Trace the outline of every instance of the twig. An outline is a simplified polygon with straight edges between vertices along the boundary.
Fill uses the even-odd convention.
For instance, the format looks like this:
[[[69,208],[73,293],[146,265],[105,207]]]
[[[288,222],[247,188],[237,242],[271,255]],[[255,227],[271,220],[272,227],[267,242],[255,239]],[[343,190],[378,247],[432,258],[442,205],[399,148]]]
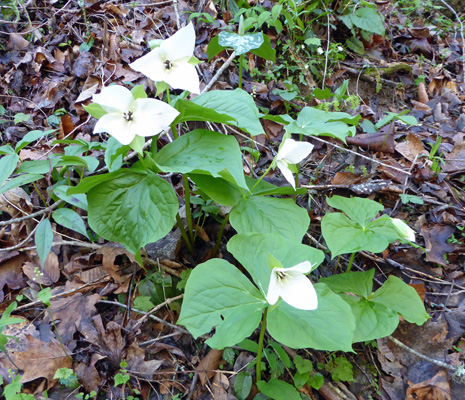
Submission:
[[[322,82],[322,89],[325,89],[325,81],[327,73],[329,57],[330,39],[330,18],[329,13],[325,5],[325,10],[327,13],[327,43],[325,57],[325,64],[323,77]]]
[[[183,294],[167,299],[147,312],[144,316],[137,321],[131,329],[135,332],[139,326],[140,327],[147,319],[151,315],[160,309],[169,304],[184,297],[184,294]]]
[[[326,144],[330,145],[343,151],[345,151],[356,155],[360,157],[368,160],[377,164],[383,165],[384,167],[393,169],[399,172],[403,173],[407,175],[411,175],[411,173],[403,170],[399,168],[391,166],[382,162],[368,157],[349,149],[343,147],[338,145],[324,140],[316,136],[310,136],[311,138]],[[309,187],[307,188],[311,188],[311,186],[308,186]],[[304,186],[303,187],[308,187],[306,186]]]
[[[409,347],[392,336],[388,336],[389,341],[390,340],[398,346],[410,353],[428,362],[449,370],[454,372],[454,377],[461,381],[465,380],[465,367],[463,364],[458,367],[453,366],[449,364],[429,357],[424,355]]]
[[[462,41],[462,66],[463,80],[465,83],[465,48],[464,31],[464,27],[462,21],[455,10],[447,3],[443,0],[437,0],[439,1],[447,8],[453,13],[458,22],[460,26],[460,34]]]
[[[83,242],[79,241],[58,241],[52,243],[52,246],[68,245],[81,247],[93,249],[99,249],[105,246],[97,244]],[[21,248],[20,251],[24,251],[37,249],[36,248],[36,246],[28,246],[30,247]],[[11,248],[6,248],[4,249],[0,249],[0,252],[11,250]]]
[[[58,201],[51,205],[51,206],[44,209],[40,211],[21,217],[20,217],[6,221],[1,221],[0,223],[0,227],[8,225],[26,220],[40,216],[49,212],[56,208],[64,202],[63,200],[58,200]]]
[[[201,94],[209,90],[210,90],[213,85],[218,79],[226,68],[231,64],[236,55],[235,51],[234,50],[226,62],[219,68],[217,72],[211,80],[205,87],[202,91]]]
[[[183,333],[191,335],[190,332],[181,327],[168,322],[164,320],[153,315],[149,315],[149,319],[150,318],[154,320],[167,326],[177,330]],[[103,300],[99,300],[98,303],[101,303],[114,305],[125,308],[127,309],[127,305],[114,301]],[[142,315],[149,314],[146,312],[142,311],[132,307],[132,311]]]

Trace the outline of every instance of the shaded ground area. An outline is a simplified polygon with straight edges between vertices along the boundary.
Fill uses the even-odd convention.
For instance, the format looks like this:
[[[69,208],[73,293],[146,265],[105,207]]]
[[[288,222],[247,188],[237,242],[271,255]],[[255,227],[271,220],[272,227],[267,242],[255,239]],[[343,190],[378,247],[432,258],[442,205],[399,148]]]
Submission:
[[[300,392],[313,399],[463,399],[464,386],[451,375],[463,360],[465,324],[465,198],[465,97],[463,39],[456,15],[431,8],[411,9],[401,2],[384,1],[377,8],[385,17],[386,35],[357,36],[357,42],[338,16],[337,7],[323,19],[306,20],[316,41],[304,48],[304,41],[285,28],[281,31],[262,25],[278,55],[276,64],[248,54],[243,88],[254,95],[257,104],[273,114],[297,113],[305,104],[362,115],[364,121],[347,143],[322,136],[309,139],[316,147],[303,168],[300,182],[309,192],[296,201],[309,211],[312,223],[306,239],[308,244],[327,251],[321,235],[320,220],[327,211],[326,194],[357,195],[381,201],[389,215],[405,220],[416,232],[419,249],[393,243],[383,254],[357,253],[354,269],[367,270],[374,267],[379,285],[392,273],[413,286],[425,302],[431,320],[421,327],[401,322],[393,336],[422,355],[447,364],[451,368],[420,358],[388,338],[354,346],[354,354],[328,354],[316,351],[284,349],[284,355],[269,345],[268,374],[292,382],[296,372],[285,359],[300,354],[325,380],[319,391],[306,384]],[[15,299],[19,304],[13,314],[24,322],[6,326],[2,333],[18,338],[8,342],[8,355],[0,352],[0,374],[7,383],[22,369],[23,392],[41,396],[45,389],[53,399],[75,398],[79,392],[99,392],[99,398],[188,399],[211,398],[234,398],[234,374],[246,368],[255,355],[238,347],[212,351],[177,324],[185,272],[210,258],[220,224],[199,205],[193,212],[199,216],[195,258],[186,251],[176,228],[163,240],[147,246],[144,269],[136,266],[132,255],[118,245],[55,226],[55,244],[40,276],[36,273],[40,265],[32,237],[36,224],[60,203],[48,191],[54,176],[0,195],[0,296],[2,313]],[[213,81],[212,89],[236,89],[239,80],[237,59],[215,77],[232,53],[225,51],[208,61],[207,44],[234,15],[225,5],[202,1],[145,3],[34,1],[23,5],[12,2],[3,11],[0,36],[0,123],[2,144],[17,144],[29,131],[56,129],[54,134],[20,150],[20,161],[44,159],[51,153],[64,153],[64,144],[51,144],[57,139],[84,139],[92,143],[107,140],[92,134],[95,121],[82,109],[100,89],[110,83],[143,84],[152,97],[157,92],[153,84],[127,65],[148,52],[147,41],[168,37],[188,21],[188,12],[207,13],[196,19],[196,57],[204,62],[198,66],[203,87]],[[251,138],[227,126],[213,126],[217,131],[233,134],[248,151],[244,154],[247,175],[260,176],[273,158],[284,132],[282,125],[263,119],[265,134]],[[413,127],[396,120],[378,129],[373,126],[389,113],[407,110],[420,122]],[[329,255],[318,273],[325,277],[347,267],[348,258],[330,259]],[[80,382],[77,389],[54,377],[59,368],[72,368]],[[51,288],[50,313],[36,297],[39,284]],[[168,178],[182,197],[184,191],[178,174]],[[285,185],[285,179],[276,172],[266,178],[274,184]],[[103,164],[103,151],[97,147],[87,152]],[[321,86],[331,89],[329,98],[313,94]],[[339,98],[333,94],[348,79],[348,89]],[[140,296],[151,296],[151,305],[136,302]],[[264,1],[260,10],[271,10],[274,2]],[[218,256],[232,259],[223,245]],[[231,237],[235,231],[227,225],[224,237]]]

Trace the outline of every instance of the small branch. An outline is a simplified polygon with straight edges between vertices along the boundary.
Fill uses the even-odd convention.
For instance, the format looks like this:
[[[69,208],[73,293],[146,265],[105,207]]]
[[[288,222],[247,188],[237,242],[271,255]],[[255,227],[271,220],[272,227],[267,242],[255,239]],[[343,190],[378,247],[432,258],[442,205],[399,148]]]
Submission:
[[[453,371],[454,375],[459,381],[463,381],[465,378],[465,369],[464,364],[458,367],[453,366],[449,364],[429,357],[424,355],[409,347],[392,336],[388,336],[387,338],[400,347],[410,353],[428,362],[449,370]]]
[[[150,310],[141,318],[134,325],[131,329],[134,331],[136,331],[138,327],[139,327],[154,313],[165,306],[166,306],[175,301],[183,298],[185,294],[181,294],[172,298],[170,298],[166,300],[162,303],[156,306]]]
[[[51,205],[51,206],[44,209],[40,211],[20,217],[6,221],[0,221],[0,227],[8,225],[26,220],[40,216],[49,212],[56,208],[64,202],[63,200],[58,200],[58,201]]]
[[[99,249],[105,246],[97,244],[83,242],[79,241],[58,241],[52,243],[52,246],[68,245],[81,247],[93,249]],[[33,250],[36,249],[36,246],[31,246],[19,249],[21,251]],[[0,252],[7,251],[11,250],[13,248],[7,248],[3,249],[0,249]],[[12,246],[15,247],[17,246]]]
[[[209,90],[210,90],[213,85],[218,79],[226,68],[231,64],[236,55],[235,51],[234,50],[226,62],[219,68],[217,72],[211,80],[205,87],[202,91],[201,94]]]
[[[153,315],[149,315],[148,317],[158,322],[177,330],[180,332],[191,335],[190,332],[179,326],[170,323],[164,320]],[[114,305],[125,308],[125,309],[129,308],[126,305],[115,301],[99,300],[98,303],[101,303]],[[133,308],[131,310],[136,313],[144,315],[149,313],[146,313],[146,312]]]
[[[407,175],[411,176],[411,173],[403,170],[399,168],[394,167],[379,161],[363,155],[356,152],[352,150],[345,148],[334,143],[329,142],[322,139],[316,136],[310,136],[311,138],[326,144],[330,145],[343,151],[345,151],[356,155],[360,157],[368,160],[377,164],[382,165],[387,168],[390,168]],[[311,189],[311,186],[306,187]],[[302,186],[305,187],[307,186]]]

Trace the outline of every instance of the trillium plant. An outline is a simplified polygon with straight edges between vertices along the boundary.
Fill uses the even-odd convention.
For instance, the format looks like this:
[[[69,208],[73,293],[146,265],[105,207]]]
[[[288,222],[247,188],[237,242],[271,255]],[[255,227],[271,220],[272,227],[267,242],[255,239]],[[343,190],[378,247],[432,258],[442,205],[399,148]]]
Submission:
[[[189,94],[200,94],[200,86],[194,54],[195,34],[193,25],[189,24],[129,65],[164,88],[163,97],[149,99],[143,86],[126,87],[115,83],[102,87],[85,108],[96,120],[94,134],[109,135],[108,141],[102,143],[79,140],[56,142],[67,145],[65,153],[51,156],[45,165],[35,161],[16,167],[20,149],[50,132],[32,131],[14,148],[2,146],[2,177],[4,182],[13,171],[23,174],[3,184],[0,192],[43,178],[52,169],[62,168],[53,175],[57,180],[50,190],[55,198],[87,211],[89,228],[101,238],[120,243],[143,265],[142,248],[163,238],[174,229],[178,229],[188,250],[195,256],[195,227],[191,214],[191,196],[193,192],[202,197],[202,202],[216,203],[229,211],[219,220],[221,224],[212,257],[219,253],[224,227],[229,223],[237,233],[226,245],[236,261],[213,258],[196,266],[188,278],[179,320],[194,336],[209,335],[207,344],[216,349],[237,345],[253,335],[258,326],[257,380],[261,380],[261,358],[266,331],[276,341],[292,348],[310,348],[329,351],[352,351],[353,342],[370,340],[391,334],[398,324],[400,314],[408,321],[421,325],[428,318],[421,300],[414,290],[398,278],[391,277],[373,293],[373,271],[350,273],[354,253],[362,250],[378,253],[397,241],[411,245],[415,239],[414,231],[403,221],[383,214],[383,206],[373,200],[335,196],[327,198],[328,206],[341,211],[326,213],[321,222],[323,236],[332,258],[345,253],[353,253],[347,273],[324,278],[319,277],[330,261],[329,254],[302,243],[310,225],[309,212],[295,203],[296,196],[306,194],[306,189],[298,186],[299,164],[312,155],[313,146],[302,137],[319,135],[336,137],[342,141],[354,134],[359,118],[345,113],[332,113],[306,107],[295,117],[262,115],[252,97],[242,89],[209,91],[189,99]],[[285,133],[276,155],[265,172],[258,179],[245,175],[241,147],[234,136],[203,129],[188,130],[186,122],[199,121],[230,125],[252,136],[264,133],[259,118],[267,118],[283,125]],[[225,47],[233,46],[241,55],[250,50],[265,56],[270,49],[267,35],[247,36],[242,32],[238,35],[222,35],[221,42]],[[56,222],[85,235],[89,234],[80,215],[68,207],[53,214]],[[41,261],[45,259],[52,246],[53,234],[48,219],[35,234]],[[107,173],[95,174],[100,162],[88,154],[92,150],[104,151]],[[277,168],[284,177],[282,186],[273,185],[264,179],[270,170]],[[182,198],[168,179],[173,174],[181,174],[184,190]],[[66,173],[74,169],[79,172],[79,183],[72,187]],[[186,91],[171,98],[169,87]],[[136,151],[137,161],[126,157],[131,148]],[[162,143],[157,139],[164,133],[169,138]],[[299,134],[300,141],[293,139],[291,134]]]

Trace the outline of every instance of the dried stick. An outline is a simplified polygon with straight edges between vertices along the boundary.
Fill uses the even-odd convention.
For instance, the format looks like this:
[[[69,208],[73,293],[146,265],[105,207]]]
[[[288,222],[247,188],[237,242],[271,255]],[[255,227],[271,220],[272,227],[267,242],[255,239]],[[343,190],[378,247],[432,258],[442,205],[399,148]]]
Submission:
[[[6,221],[0,221],[0,227],[8,225],[26,220],[40,216],[49,212],[56,208],[64,202],[63,200],[59,200],[49,207],[46,208],[40,211],[20,217]]]
[[[218,79],[223,72],[231,63],[235,57],[236,55],[235,51],[234,50],[226,62],[220,67],[215,75],[202,91],[201,94],[209,90],[210,90],[213,85]]]

